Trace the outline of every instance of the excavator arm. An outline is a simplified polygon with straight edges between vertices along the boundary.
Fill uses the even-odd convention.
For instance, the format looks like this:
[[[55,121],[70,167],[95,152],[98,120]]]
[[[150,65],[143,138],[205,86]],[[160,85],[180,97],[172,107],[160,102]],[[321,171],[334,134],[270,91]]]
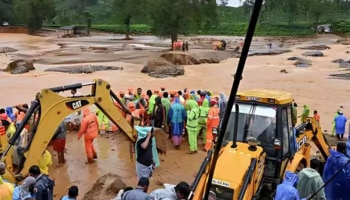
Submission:
[[[100,79],[97,79],[92,82],[83,84],[82,83],[47,89],[42,90],[36,95],[36,99],[32,102],[31,106],[27,112],[24,119],[9,142],[9,144],[2,154],[1,156],[1,160],[11,160],[11,158],[6,158],[12,154],[8,152],[20,136],[21,133],[28,121],[34,116],[33,131],[31,137],[24,154],[26,158],[23,167],[18,174],[27,175],[29,168],[33,165],[37,165],[43,153],[47,147],[60,123],[69,115],[91,105],[96,105],[113,123],[117,125],[120,130],[125,133],[130,140],[134,143],[136,140],[136,133],[133,124],[134,119],[132,117],[131,126],[121,113],[124,112],[131,115],[130,111],[124,106],[118,98],[111,90],[110,84],[105,81]],[[58,94],[58,92],[81,88],[85,86],[91,86],[91,92],[89,95],[77,97],[64,97]],[[12,177],[7,177],[11,182],[15,182],[15,175],[11,172]]]

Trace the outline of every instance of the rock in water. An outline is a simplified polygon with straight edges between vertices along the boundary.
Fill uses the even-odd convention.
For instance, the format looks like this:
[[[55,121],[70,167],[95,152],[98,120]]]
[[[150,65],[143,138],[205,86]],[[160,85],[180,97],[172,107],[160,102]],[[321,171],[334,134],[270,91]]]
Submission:
[[[92,73],[96,71],[100,71],[115,70],[123,70],[123,67],[104,66],[87,66],[83,65],[85,66],[67,66],[51,68],[45,70],[45,71],[69,73],[75,74],[82,73]]]
[[[31,70],[35,70],[33,63],[34,62],[30,60],[26,60],[20,59],[19,60],[15,60],[11,62],[7,65],[7,68],[3,71],[10,72],[12,74],[21,74],[29,72]]]
[[[161,58],[160,58],[156,60],[150,61],[142,68],[141,73],[146,73],[150,76],[157,78],[175,77],[177,76],[184,75],[185,71],[184,67],[180,65],[175,65]]]
[[[300,60],[302,58],[296,57],[290,57],[286,60],[292,60],[292,61],[296,60]]]
[[[331,49],[329,46],[325,45],[314,45],[312,46],[300,47],[300,49],[313,50],[322,50]]]
[[[305,56],[319,57],[323,57],[325,55],[320,51],[308,51],[302,54]]]
[[[294,64],[296,67],[300,67],[303,68],[311,66],[311,61],[306,59],[301,59],[297,60]]]

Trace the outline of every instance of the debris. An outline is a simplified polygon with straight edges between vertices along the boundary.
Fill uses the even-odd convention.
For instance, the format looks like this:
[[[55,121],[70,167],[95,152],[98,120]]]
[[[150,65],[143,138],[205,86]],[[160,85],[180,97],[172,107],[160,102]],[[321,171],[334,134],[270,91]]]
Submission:
[[[26,73],[32,70],[35,70],[32,60],[28,60],[18,59],[20,60],[15,60],[11,62],[7,65],[7,68],[2,71],[10,72],[12,74],[21,74]]]
[[[184,67],[180,65],[176,65],[171,63],[164,59],[160,58],[159,59],[151,61],[150,61],[142,68],[141,73],[146,73],[150,76],[157,78],[175,77],[177,76],[184,75],[185,71]]]

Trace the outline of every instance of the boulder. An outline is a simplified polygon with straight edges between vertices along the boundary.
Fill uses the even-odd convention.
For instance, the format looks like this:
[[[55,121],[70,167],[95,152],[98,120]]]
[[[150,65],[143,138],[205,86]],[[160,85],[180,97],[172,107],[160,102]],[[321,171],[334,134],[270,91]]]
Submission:
[[[92,73],[96,71],[100,71],[119,70],[123,70],[123,67],[104,66],[98,66],[100,65],[93,66],[89,66],[83,65],[85,66],[68,66],[49,68],[44,71],[53,72],[58,72],[75,74],[84,73]]]
[[[300,67],[303,68],[311,66],[311,61],[306,59],[301,59],[297,60],[294,64],[296,67]]]
[[[322,50],[331,49],[329,46],[325,45],[314,45],[310,46],[300,47],[300,49],[311,50]]]
[[[175,77],[177,76],[184,75],[185,71],[184,67],[180,65],[176,65],[171,63],[164,59],[160,58],[159,59],[150,61],[142,68],[141,73],[146,73],[150,76],[157,78]]]
[[[5,54],[18,51],[19,50],[10,47],[2,46],[4,47],[0,47],[0,53],[5,53]]]
[[[194,65],[201,64],[200,58],[198,58],[194,56],[183,53],[176,53],[168,52],[170,53],[165,53],[160,56],[162,58],[163,58],[168,61],[176,65]]]
[[[339,63],[339,68],[350,68],[350,63],[344,61],[344,62]]]
[[[304,52],[303,55],[306,56],[318,57],[322,57],[325,55],[320,51],[306,51],[308,52]]]
[[[332,61],[334,63],[340,63],[347,62],[343,59],[337,59]]]
[[[30,60],[26,60],[20,59],[19,60],[15,60],[11,62],[7,65],[7,68],[3,71],[10,72],[12,74],[21,74],[26,73],[32,70],[35,70],[33,63],[34,62]]]

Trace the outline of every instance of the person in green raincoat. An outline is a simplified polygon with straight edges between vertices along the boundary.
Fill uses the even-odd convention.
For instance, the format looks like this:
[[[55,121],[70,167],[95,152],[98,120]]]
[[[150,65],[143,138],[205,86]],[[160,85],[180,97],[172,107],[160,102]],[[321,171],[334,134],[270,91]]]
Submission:
[[[335,129],[336,125],[334,120],[332,122],[332,136],[336,136]],[[338,115],[339,117],[339,113],[343,107],[341,105],[339,109],[337,109],[337,113],[336,111],[334,118],[333,119],[335,119]]]
[[[187,120],[186,127],[188,135],[189,144],[190,146],[190,150],[188,153],[188,154],[192,154],[197,153],[197,143],[198,127],[199,109],[198,104],[192,104],[192,103],[189,105],[190,109],[191,110],[187,111]]]
[[[161,100],[162,104],[165,108],[165,116],[168,116],[169,111],[171,104],[169,97],[168,92],[164,92],[163,94],[163,98]],[[165,129],[168,133],[169,129],[169,125],[166,121],[164,123]]]
[[[301,117],[301,123],[303,123],[307,121],[305,120],[309,117],[309,113],[310,111],[307,105],[304,105],[303,113],[298,117]]]
[[[186,101],[185,106],[186,111],[189,111],[190,109],[190,105],[197,105],[198,107],[198,103],[197,103],[195,94],[191,94],[190,97],[190,99]]]
[[[98,110],[97,108],[96,113],[98,119],[99,127],[100,131],[99,129],[100,134],[103,133],[104,133],[109,130],[109,120],[107,116],[99,109]]]
[[[204,144],[206,141],[206,126],[208,115],[209,109],[209,101],[206,99],[205,98],[201,106],[199,108],[199,117],[198,121],[199,127],[199,135],[201,132],[203,140]]]

